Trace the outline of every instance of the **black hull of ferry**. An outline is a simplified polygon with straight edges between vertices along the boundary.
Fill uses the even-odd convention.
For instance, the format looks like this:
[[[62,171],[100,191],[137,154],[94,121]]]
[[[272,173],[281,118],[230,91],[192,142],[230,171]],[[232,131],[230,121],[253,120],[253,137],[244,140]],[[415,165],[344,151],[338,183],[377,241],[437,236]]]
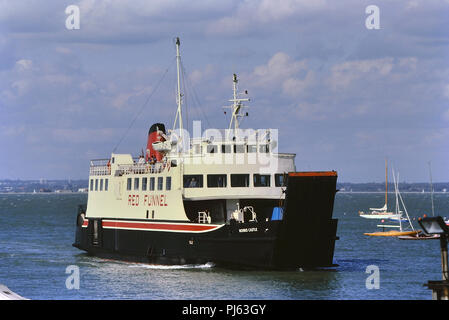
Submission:
[[[334,176],[289,176],[284,207],[283,219],[257,222],[237,223],[233,221],[215,230],[201,233],[187,232],[169,232],[102,228],[102,219],[89,219],[88,227],[77,226],[74,246],[95,256],[129,261],[162,264],[200,264],[211,262],[217,265],[238,268],[248,268],[284,270],[302,268],[334,267],[333,260],[337,227],[337,220],[332,218],[333,206],[336,189],[336,175]],[[97,228],[94,235],[93,220],[97,220]]]

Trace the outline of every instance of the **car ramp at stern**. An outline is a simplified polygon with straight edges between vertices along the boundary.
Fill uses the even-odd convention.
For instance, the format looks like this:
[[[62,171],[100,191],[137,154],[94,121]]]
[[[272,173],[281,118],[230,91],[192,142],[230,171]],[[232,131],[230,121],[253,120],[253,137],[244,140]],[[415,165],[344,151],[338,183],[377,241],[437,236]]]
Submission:
[[[336,234],[338,220],[332,218],[336,190],[337,172],[333,171],[326,171],[322,172],[290,172],[288,175],[283,218],[275,245],[273,261],[276,266],[281,268],[302,267],[329,267],[334,266],[333,261],[335,242],[338,238]]]

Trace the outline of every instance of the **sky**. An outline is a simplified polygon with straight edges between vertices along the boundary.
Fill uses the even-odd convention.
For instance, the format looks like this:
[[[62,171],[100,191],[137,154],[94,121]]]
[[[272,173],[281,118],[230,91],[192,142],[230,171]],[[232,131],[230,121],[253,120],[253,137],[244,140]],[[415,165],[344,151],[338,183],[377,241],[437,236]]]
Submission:
[[[152,123],[161,122],[172,128],[176,110],[176,61],[175,38],[180,36],[185,85],[184,127],[192,127],[192,121],[201,120],[203,128],[227,128],[230,119],[222,112],[232,96],[232,73],[238,74],[240,90],[248,90],[249,115],[241,124],[242,128],[273,128],[279,130],[279,152],[295,153],[297,171],[337,170],[340,182],[384,182],[385,159],[399,172],[401,182],[429,182],[429,161],[434,182],[449,182],[449,0],[412,0],[408,1],[318,0],[166,1],[160,0],[0,1],[0,179],[88,179],[89,160],[108,158],[112,151],[137,155],[145,148],[148,130]],[[70,4],[79,7],[79,28],[73,29],[72,11],[65,12]],[[373,4],[379,11],[368,10]]]

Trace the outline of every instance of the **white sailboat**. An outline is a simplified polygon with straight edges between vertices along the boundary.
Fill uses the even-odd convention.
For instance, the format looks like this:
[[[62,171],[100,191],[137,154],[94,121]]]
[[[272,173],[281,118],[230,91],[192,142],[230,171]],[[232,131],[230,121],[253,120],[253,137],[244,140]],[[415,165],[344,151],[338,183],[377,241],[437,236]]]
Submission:
[[[363,218],[370,219],[389,219],[393,218],[400,219],[402,215],[402,212],[394,212],[388,211],[388,176],[387,171],[388,169],[387,164],[387,160],[385,160],[385,182],[386,180],[385,187],[385,203],[383,207],[381,208],[369,208],[370,212],[364,213],[366,212],[360,211],[359,212],[359,216]]]
[[[402,222],[402,219],[398,219],[398,225],[376,225],[384,230],[383,231],[370,233],[364,233],[365,235],[372,236],[411,236],[416,235],[421,232],[419,230],[415,230],[412,224],[403,200],[401,195],[399,191],[398,183],[399,179],[399,173],[398,175],[398,179],[396,179],[394,171],[393,170],[393,175],[395,190],[396,206],[395,210],[395,214],[400,218],[402,214],[400,208],[400,203],[401,203],[406,215],[407,219],[410,229],[406,228]],[[385,228],[394,228],[394,229],[398,228],[400,230],[395,230],[385,231]]]

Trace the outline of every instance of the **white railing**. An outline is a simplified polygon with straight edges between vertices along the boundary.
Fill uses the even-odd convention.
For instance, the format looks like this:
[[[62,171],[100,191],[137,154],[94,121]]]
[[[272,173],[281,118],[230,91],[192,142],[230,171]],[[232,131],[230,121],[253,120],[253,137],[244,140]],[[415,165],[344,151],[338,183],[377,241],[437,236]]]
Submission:
[[[127,165],[119,165],[117,166],[116,175],[139,174],[157,174],[162,172],[166,169],[170,170],[170,162],[164,162],[160,163],[151,164],[147,163],[139,163]]]
[[[90,163],[90,175],[110,175],[111,173],[109,159],[97,159],[95,160],[91,160]]]
[[[98,175],[110,175],[111,173],[111,171],[110,166],[91,166],[90,169],[90,174],[91,176]]]
[[[118,165],[115,174],[120,176],[126,174],[157,174],[162,172],[166,169],[170,170],[171,166],[171,161],[163,162],[158,162],[153,164],[149,163],[139,163],[137,160],[134,164]],[[100,159],[98,160],[91,160],[90,165],[90,175],[111,175],[111,165],[108,159]]]

